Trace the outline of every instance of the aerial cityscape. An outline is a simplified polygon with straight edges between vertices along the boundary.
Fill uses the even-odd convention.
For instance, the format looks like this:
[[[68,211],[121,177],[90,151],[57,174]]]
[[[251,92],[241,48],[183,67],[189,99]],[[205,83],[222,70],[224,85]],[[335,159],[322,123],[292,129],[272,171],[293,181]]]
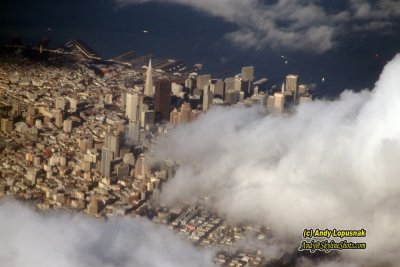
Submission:
[[[400,115],[400,63],[398,34],[400,23],[400,3],[395,0],[351,0],[346,4],[322,4],[317,1],[250,1],[234,0],[209,1],[113,0],[86,4],[94,10],[111,5],[116,22],[119,13],[129,10],[134,13],[141,30],[134,37],[137,43],[123,52],[106,42],[91,42],[92,37],[65,29],[56,35],[58,19],[49,14],[47,26],[39,32],[35,28],[43,22],[41,18],[26,14],[25,20],[9,17],[6,12],[17,7],[23,15],[30,4],[7,2],[0,32],[0,266],[12,267],[35,266],[106,266],[115,267],[140,266],[398,266],[400,238],[395,235],[400,218],[396,209],[400,201],[399,168],[396,160],[400,157],[400,128],[397,122]],[[211,43],[212,30],[208,35],[198,29],[194,43],[189,44],[191,33],[187,33],[187,52],[180,44],[169,50],[174,34],[164,36],[164,27],[180,27],[175,20],[154,22],[149,18],[148,27],[144,27],[139,13],[163,14],[165,10],[197,14],[187,20],[188,26],[198,20],[206,26],[233,23],[238,28],[226,32],[222,40]],[[387,46],[376,41],[346,47],[337,44],[348,35],[356,33],[366,40],[393,41]],[[349,52],[348,63],[333,76],[327,65]],[[70,13],[69,9],[83,3],[60,3],[60,17]],[[253,63],[238,58],[249,53],[266,56]],[[231,43],[232,47],[221,48],[221,58],[212,56],[221,42]],[[53,5],[46,0],[37,7],[44,12]],[[109,56],[100,47],[107,46],[120,53]],[[107,38],[118,42],[118,34],[106,33]],[[210,40],[209,56],[205,47],[202,38]],[[261,63],[274,64],[270,74]],[[201,54],[190,48],[198,45],[205,49]],[[346,79],[356,80],[365,73],[365,80],[352,83]],[[30,20],[34,28],[20,26]],[[69,28],[80,24],[71,19]],[[279,14],[287,16],[287,20],[280,20]]]

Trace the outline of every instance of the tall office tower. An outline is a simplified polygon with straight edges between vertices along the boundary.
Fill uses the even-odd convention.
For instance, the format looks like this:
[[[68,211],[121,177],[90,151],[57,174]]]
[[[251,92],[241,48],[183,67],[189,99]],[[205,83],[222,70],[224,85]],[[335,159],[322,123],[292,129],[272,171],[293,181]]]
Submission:
[[[219,79],[212,79],[210,83],[210,90],[214,95],[214,97],[218,97],[222,99],[224,98],[224,84],[223,80]]]
[[[156,113],[161,115],[160,117],[160,121],[165,121],[169,119],[170,108],[171,94],[171,85],[170,81],[166,79],[163,79],[156,82],[154,99],[155,105],[155,111]]]
[[[235,75],[234,86],[234,90],[235,90],[240,92],[242,89],[242,81],[240,77],[236,76]]]
[[[170,122],[172,125],[177,126],[179,123],[179,113],[177,109],[175,108],[170,114]]]
[[[59,128],[63,127],[63,115],[61,110],[57,110],[55,114],[55,126]]]
[[[135,165],[135,169],[134,173],[135,177],[149,175],[150,173],[150,167],[146,158],[142,153],[137,160]]]
[[[155,117],[155,112],[156,111],[147,109],[148,110],[143,110],[141,113],[140,126],[146,128],[144,127],[149,127],[154,125]]]
[[[102,150],[101,163],[101,172],[102,176],[106,178],[110,178],[111,176],[111,163],[113,159],[113,152],[108,148],[104,146],[103,146]]]
[[[235,77],[229,77],[224,80],[225,86],[225,94],[227,91],[231,91],[234,90],[235,86]]]
[[[191,108],[190,103],[185,102],[184,104],[183,102],[181,109],[179,113],[179,120],[178,118],[179,124],[184,123],[190,122],[191,116]]]
[[[274,96],[270,95],[269,95],[267,99],[267,111],[272,112],[274,111],[275,101],[275,100]]]
[[[135,143],[139,141],[139,135],[140,125],[139,121],[129,121],[128,130],[128,142],[133,143]]]
[[[296,103],[298,102],[299,98],[299,87],[296,87],[294,92],[293,93],[293,102]]]
[[[274,106],[275,110],[279,112],[283,112],[285,103],[285,95],[282,93],[275,93],[274,96]]]
[[[240,78],[238,77],[230,77],[225,79],[225,92],[232,90],[238,91],[242,91],[241,90],[242,85],[241,87],[242,82]]]
[[[191,93],[192,91],[196,86],[196,80],[193,78],[189,78],[185,80],[185,88],[191,89],[190,90]]]
[[[242,67],[241,77],[243,81],[250,81],[250,82],[254,81],[254,66],[244,66],[246,67]]]
[[[107,134],[105,138],[105,141],[104,146],[108,148],[113,153],[113,157],[112,159],[119,157],[120,143],[120,137],[118,134],[114,134]]]
[[[286,78],[286,84],[285,91],[295,92],[297,88],[297,82],[298,76],[296,75],[287,75]]]
[[[250,95],[251,93],[252,84],[254,80],[254,67],[252,66],[247,66],[242,68],[241,77],[241,82],[242,82],[241,86],[241,90],[245,92],[246,92],[246,94]]]
[[[127,93],[126,96],[126,116],[127,116],[129,120],[133,120],[134,121],[139,120],[140,107],[142,104],[143,99],[143,95],[134,93]]]
[[[151,60],[150,58],[149,63],[147,70],[146,80],[145,84],[144,95],[153,97],[152,96],[154,95],[153,81],[152,72],[152,67]]]
[[[211,80],[211,75],[209,74],[203,74],[205,75],[200,75],[197,77],[196,88],[202,90],[204,89],[204,86],[208,85],[210,80]]]
[[[203,110],[207,110],[209,107],[214,97],[213,93],[210,90],[210,86],[206,86],[204,87],[203,102]]]

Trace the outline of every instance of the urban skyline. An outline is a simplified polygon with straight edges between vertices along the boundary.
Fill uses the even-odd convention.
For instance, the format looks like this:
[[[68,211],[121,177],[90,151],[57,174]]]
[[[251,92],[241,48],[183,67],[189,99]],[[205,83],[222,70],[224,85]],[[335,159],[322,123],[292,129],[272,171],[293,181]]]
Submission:
[[[1,196],[12,195],[20,200],[34,201],[39,210],[64,210],[70,212],[83,212],[99,218],[110,218],[116,216],[144,216],[157,223],[165,224],[178,231],[188,234],[188,238],[198,245],[206,247],[220,245],[234,247],[241,237],[249,232],[245,227],[232,225],[200,206],[192,206],[179,202],[176,207],[153,206],[150,201],[154,190],[158,190],[168,178],[172,178],[177,166],[176,162],[166,158],[161,165],[152,166],[149,153],[156,137],[168,134],[172,127],[195,121],[200,115],[216,106],[227,106],[241,105],[256,108],[265,113],[278,114],[290,111],[291,107],[299,103],[313,101],[306,90],[299,92],[296,80],[282,89],[267,84],[267,78],[256,80],[253,66],[245,66],[238,75],[224,80],[187,71],[182,63],[178,73],[174,61],[157,64],[164,69],[152,67],[151,58],[145,67],[115,60],[107,61],[92,53],[90,48],[81,41],[72,40],[64,49],[51,50],[43,47],[31,48],[18,45],[2,47],[2,63],[2,117],[0,121],[1,136],[6,140],[2,147]],[[237,250],[233,248],[219,250],[213,261],[223,265],[232,264],[240,266],[243,258],[254,266],[261,266],[270,261],[260,250]],[[265,227],[249,230],[258,236],[258,240],[263,240],[270,234]],[[15,150],[8,146],[14,142],[22,147]],[[31,62],[29,66],[22,64],[26,60]]]
[[[400,115],[400,61],[399,46],[400,6],[397,0],[350,0],[332,3],[311,0],[275,1],[241,0],[198,1],[194,0],[139,0],[61,1],[57,3],[47,0],[36,2],[6,0],[0,19],[0,266],[10,267],[77,266],[141,267],[186,266],[200,267],[351,266],[397,266],[400,256],[397,250],[400,240],[396,235],[400,189],[398,181],[400,170],[396,162],[400,155],[400,128],[397,122]]]

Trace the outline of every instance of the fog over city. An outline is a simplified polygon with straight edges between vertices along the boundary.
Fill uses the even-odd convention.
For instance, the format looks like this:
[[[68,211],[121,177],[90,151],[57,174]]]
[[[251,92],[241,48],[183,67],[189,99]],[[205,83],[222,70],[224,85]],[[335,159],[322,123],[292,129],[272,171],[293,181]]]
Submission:
[[[400,0],[158,0],[52,1],[4,0],[0,14],[0,267],[280,267],[284,266],[305,267],[397,267],[400,261],[400,215],[398,208],[400,201]],[[329,233],[342,229],[349,235],[340,237]],[[329,235],[317,234],[326,229]]]
[[[36,267],[48,266],[71,267],[92,267],[96,266],[113,267],[141,266],[162,267],[190,266],[201,267],[213,266],[211,251],[203,252],[197,249],[192,245],[166,228],[155,225],[143,219],[115,218],[105,221],[100,221],[81,215],[68,215],[57,212],[46,214],[38,213],[20,203],[9,200],[1,200],[0,205],[0,260],[1,266],[12,267],[23,267],[27,266]]]
[[[180,166],[174,178],[164,184],[161,194],[157,197],[162,204],[170,204],[179,201],[195,203],[202,200],[233,222],[252,222],[270,227],[275,235],[289,244],[285,246],[282,240],[282,251],[296,250],[299,246],[303,228],[367,229],[367,251],[342,251],[335,262],[324,262],[323,266],[395,266],[400,258],[398,250],[400,239],[396,234],[400,219],[397,209],[400,193],[400,169],[397,160],[400,156],[400,128],[398,121],[400,114],[400,55],[397,55],[384,69],[374,89],[355,93],[349,90],[344,91],[336,101],[319,100],[302,104],[291,115],[285,114],[263,116],[257,108],[234,107],[224,108],[214,108],[190,124],[182,125],[170,131],[168,136],[157,139],[157,145],[151,152],[156,159],[170,158],[178,161]]]

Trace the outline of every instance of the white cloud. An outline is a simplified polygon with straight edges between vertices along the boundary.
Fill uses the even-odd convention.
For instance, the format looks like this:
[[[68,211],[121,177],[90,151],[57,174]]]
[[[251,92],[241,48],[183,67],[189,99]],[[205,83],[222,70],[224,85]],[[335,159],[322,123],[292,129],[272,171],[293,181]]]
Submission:
[[[337,264],[348,267],[350,262],[358,266],[391,265],[396,266],[400,259],[400,238],[395,234],[400,224],[400,216],[397,210],[400,200],[400,168],[397,161],[400,157],[400,126],[397,121],[400,116],[400,55],[397,55],[384,69],[374,90],[355,93],[348,91],[342,93],[339,100],[331,102],[319,100],[299,106],[295,114],[279,116],[262,116],[254,109],[236,107],[212,109],[193,123],[177,127],[164,139],[159,139],[154,151],[158,158],[172,158],[182,162],[175,177],[166,183],[160,196],[161,202],[167,204],[178,200],[193,202],[199,201],[205,196],[209,196],[209,205],[233,221],[251,221],[264,224],[272,228],[276,237],[291,241],[292,246],[297,246],[302,238],[302,229],[315,227],[324,228],[367,229],[367,251],[342,251],[344,263]],[[333,266],[331,262],[326,266]]]
[[[355,17],[362,19],[385,19],[398,18],[400,15],[400,0],[381,0],[377,1],[359,0],[350,0],[352,9],[353,7]]]
[[[213,266],[211,253],[201,252],[189,243],[181,239],[168,230],[143,220],[124,218],[117,218],[104,222],[79,215],[63,215],[59,213],[53,213],[39,214],[15,202],[0,202],[0,265],[4,267],[23,267],[27,266],[34,267],[52,266],[67,267],[93,267],[97,266],[110,267],[126,267],[130,266],[141,267],[164,267],[191,266],[204,267]]]
[[[279,0],[272,4],[267,4],[259,0],[137,0],[114,0],[121,6],[132,4],[139,4],[154,1],[187,5],[212,16],[219,17],[238,26],[237,30],[226,35],[227,38],[235,43],[247,48],[261,48],[268,46],[275,48],[285,48],[308,51],[315,53],[322,53],[334,47],[336,42],[336,36],[343,33],[346,27],[364,31],[377,30],[377,24],[383,29],[394,26],[386,20],[396,19],[400,18],[400,5],[398,0],[383,0],[373,4],[366,0],[349,0],[346,10],[327,11],[321,1],[311,0]],[[370,27],[363,25],[373,23]]]

